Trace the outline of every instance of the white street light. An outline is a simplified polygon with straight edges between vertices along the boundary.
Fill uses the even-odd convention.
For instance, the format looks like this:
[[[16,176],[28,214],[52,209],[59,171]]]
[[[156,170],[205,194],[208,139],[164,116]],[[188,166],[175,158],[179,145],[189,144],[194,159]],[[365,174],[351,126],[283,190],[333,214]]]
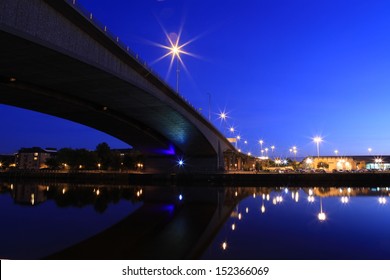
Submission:
[[[226,112],[220,112],[219,117],[221,120],[225,121],[227,117],[228,117]]]
[[[181,35],[181,32],[178,34],[173,33],[169,34],[164,30],[165,35],[169,42],[169,46],[158,44],[156,44],[156,45],[165,49],[169,51],[164,55],[156,60],[156,62],[170,56],[171,58],[168,72],[169,70],[169,73],[171,69],[175,59],[176,59],[177,66],[176,71],[176,90],[178,94],[179,92],[179,74],[180,70],[179,67],[180,63],[182,65],[184,70],[186,70],[186,68],[184,64],[181,56],[183,55],[187,55],[191,56],[196,57],[195,55],[184,50],[183,48],[195,40],[193,39],[182,44],[179,43]]]

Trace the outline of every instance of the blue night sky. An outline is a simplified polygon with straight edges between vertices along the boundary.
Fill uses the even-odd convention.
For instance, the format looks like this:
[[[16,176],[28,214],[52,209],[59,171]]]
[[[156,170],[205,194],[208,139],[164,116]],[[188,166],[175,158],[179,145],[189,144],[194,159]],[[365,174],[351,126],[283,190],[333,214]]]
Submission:
[[[169,34],[181,31],[180,44],[191,41],[182,49],[194,55],[181,55],[186,68],[180,66],[179,92],[207,117],[210,102],[212,122],[230,138],[229,126],[233,126],[242,139],[239,144],[244,152],[260,155],[259,139],[264,139],[263,148],[275,145],[275,156],[289,156],[289,150],[293,145],[298,147],[298,156],[316,155],[316,146],[311,139],[318,134],[325,139],[320,145],[320,155],[332,155],[335,149],[339,150],[339,155],[368,154],[368,148],[372,147],[372,153],[380,155],[390,154],[390,130],[386,129],[390,114],[388,107],[390,96],[390,1],[290,0],[213,0],[156,0],[128,1],[78,0],[79,4],[94,14],[94,18],[105,25],[158,73],[172,88],[176,87],[176,63],[169,72],[170,57],[159,60],[167,51],[156,44],[169,45],[163,29]],[[62,147],[83,147],[94,149],[99,142],[106,141],[111,147],[121,148],[127,145],[104,134],[85,127],[44,115],[0,105],[3,136],[0,141],[0,153],[11,153],[23,146]],[[229,116],[226,122],[219,120],[217,114],[225,110]]]

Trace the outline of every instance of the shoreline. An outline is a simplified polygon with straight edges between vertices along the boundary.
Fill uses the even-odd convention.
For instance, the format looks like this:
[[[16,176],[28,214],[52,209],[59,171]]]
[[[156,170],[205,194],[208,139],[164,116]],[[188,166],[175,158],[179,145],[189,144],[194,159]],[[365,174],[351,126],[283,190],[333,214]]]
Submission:
[[[169,174],[161,173],[157,173],[111,172],[100,171],[92,172],[88,171],[76,172],[42,171],[36,171],[17,170],[13,171],[4,171],[0,172],[0,180],[9,182],[28,181],[51,183],[59,182],[78,183],[134,184],[139,185],[202,185],[241,186],[295,186],[303,187],[309,185],[329,187],[333,186],[368,187],[383,187],[390,186],[390,172],[362,173],[287,173],[283,174],[271,173],[202,173],[173,173]]]

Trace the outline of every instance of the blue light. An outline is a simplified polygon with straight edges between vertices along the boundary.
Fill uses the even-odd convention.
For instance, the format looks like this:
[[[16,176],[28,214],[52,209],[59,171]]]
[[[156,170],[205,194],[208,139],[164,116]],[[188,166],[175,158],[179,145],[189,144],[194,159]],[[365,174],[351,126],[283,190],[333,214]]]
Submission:
[[[166,155],[174,155],[176,154],[174,146],[171,143],[167,149],[156,149],[153,151],[159,154]]]
[[[183,197],[181,193],[179,196],[179,200],[182,201]]]
[[[184,160],[182,159],[178,159],[177,163],[179,167],[182,167],[184,164]]]

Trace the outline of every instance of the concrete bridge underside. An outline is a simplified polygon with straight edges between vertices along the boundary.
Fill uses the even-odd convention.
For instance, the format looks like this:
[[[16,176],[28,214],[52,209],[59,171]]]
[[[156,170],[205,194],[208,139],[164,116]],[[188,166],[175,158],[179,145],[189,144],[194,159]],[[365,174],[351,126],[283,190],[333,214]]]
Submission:
[[[5,0],[0,2],[0,62],[0,103],[7,104],[49,114],[80,123],[107,133],[129,144],[154,158],[172,158],[183,155],[189,159],[189,166],[202,166],[209,170],[221,167],[223,163],[222,152],[234,148],[218,130],[206,120],[193,108],[125,49],[65,1],[21,0]]]

